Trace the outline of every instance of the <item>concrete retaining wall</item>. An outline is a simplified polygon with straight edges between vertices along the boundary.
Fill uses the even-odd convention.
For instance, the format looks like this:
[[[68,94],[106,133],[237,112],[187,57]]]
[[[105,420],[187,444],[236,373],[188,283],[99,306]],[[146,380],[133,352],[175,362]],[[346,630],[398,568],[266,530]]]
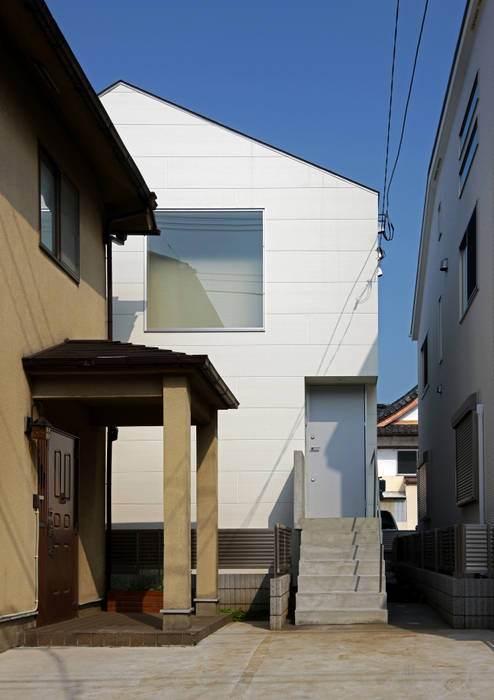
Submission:
[[[281,630],[286,620],[288,614],[290,593],[291,576],[288,573],[277,577],[273,577],[270,581],[270,630]]]
[[[494,579],[478,578],[459,578],[403,564],[397,567],[398,576],[403,576],[416,588],[423,593],[428,603],[454,628],[494,628]]]

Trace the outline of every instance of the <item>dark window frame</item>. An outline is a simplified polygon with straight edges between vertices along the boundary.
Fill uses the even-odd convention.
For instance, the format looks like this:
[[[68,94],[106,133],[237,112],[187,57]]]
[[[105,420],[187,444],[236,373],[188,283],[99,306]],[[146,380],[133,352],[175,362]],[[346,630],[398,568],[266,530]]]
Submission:
[[[477,274],[477,205],[476,205],[471,215],[459,246],[460,262],[460,322],[468,311],[478,291]]]
[[[420,349],[421,367],[422,396],[425,393],[429,385],[429,362],[428,339],[428,333],[426,335]]]
[[[397,475],[415,475],[417,471],[417,457],[418,455],[417,450],[403,450],[397,449]],[[414,469],[411,471],[400,471],[400,453],[413,454],[415,459],[414,460]]]
[[[80,201],[79,190],[72,181],[42,145],[38,146],[38,205],[39,217],[38,221],[39,241],[39,245],[40,249],[77,283],[80,283]],[[76,210],[75,214],[76,224],[76,243],[75,247],[77,259],[76,264],[76,270],[65,263],[62,258],[62,228],[61,219],[62,215],[61,198],[62,180],[67,182],[74,191],[76,195]],[[55,245],[53,251],[42,242],[42,228],[41,224],[42,220],[41,201],[41,169],[42,161],[52,173],[54,177],[55,185],[55,210],[54,214],[55,226]]]
[[[459,158],[461,158],[466,145],[471,127],[474,122],[474,117],[479,99],[478,90],[478,74],[476,74],[465,111],[459,133]]]

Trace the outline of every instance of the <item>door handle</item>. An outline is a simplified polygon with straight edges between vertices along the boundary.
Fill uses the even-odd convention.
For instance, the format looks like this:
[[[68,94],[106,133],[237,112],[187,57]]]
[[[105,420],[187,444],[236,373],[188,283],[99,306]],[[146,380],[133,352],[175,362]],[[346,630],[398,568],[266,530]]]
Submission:
[[[310,449],[311,452],[319,452],[320,450],[320,446],[311,446]]]

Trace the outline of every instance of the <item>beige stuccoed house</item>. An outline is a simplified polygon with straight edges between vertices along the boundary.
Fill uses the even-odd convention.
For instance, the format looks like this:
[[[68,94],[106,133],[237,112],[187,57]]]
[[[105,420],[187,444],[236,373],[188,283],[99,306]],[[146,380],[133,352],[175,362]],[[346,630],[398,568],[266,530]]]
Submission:
[[[216,584],[216,511],[217,507],[216,416],[218,409],[235,408],[238,403],[206,357],[111,342],[112,316],[107,300],[111,282],[111,253],[113,242],[123,243],[133,235],[158,235],[153,212],[155,201],[43,1],[2,3],[0,10],[1,95],[0,128],[1,157],[0,178],[0,315],[2,328],[0,418],[0,649],[19,643],[25,630],[81,615],[92,608],[100,608],[105,595],[105,449],[111,453],[110,425],[159,425],[164,432],[164,464],[166,541],[169,563],[165,568],[164,616],[172,627],[185,623],[191,610],[190,577],[190,424],[197,425],[198,505],[197,615],[215,612]]]

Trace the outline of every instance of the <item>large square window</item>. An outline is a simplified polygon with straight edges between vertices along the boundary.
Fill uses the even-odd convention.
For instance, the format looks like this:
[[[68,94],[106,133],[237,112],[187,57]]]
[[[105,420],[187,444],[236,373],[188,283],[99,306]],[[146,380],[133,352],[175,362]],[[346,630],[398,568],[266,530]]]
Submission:
[[[198,330],[263,330],[263,211],[223,210],[157,210],[155,214],[158,228],[162,231],[161,236],[148,239],[147,262],[147,330]]]

